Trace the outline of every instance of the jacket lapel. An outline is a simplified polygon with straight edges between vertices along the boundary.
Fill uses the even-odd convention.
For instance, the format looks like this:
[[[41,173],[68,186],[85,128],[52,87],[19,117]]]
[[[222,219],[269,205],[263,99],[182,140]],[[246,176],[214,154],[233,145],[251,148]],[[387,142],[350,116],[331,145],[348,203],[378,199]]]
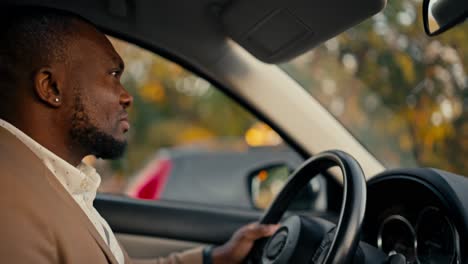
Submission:
[[[110,249],[87,216],[68,192],[64,187],[35,154],[25,145],[21,141],[8,131],[2,127],[0,127],[0,144],[7,146],[15,153],[23,158],[25,164],[31,164],[31,168],[46,168],[38,171],[45,171],[45,177],[50,185],[68,206],[70,209],[70,214],[73,214],[75,219],[78,219],[87,229],[105,255],[109,263],[114,264],[118,264],[118,263]]]

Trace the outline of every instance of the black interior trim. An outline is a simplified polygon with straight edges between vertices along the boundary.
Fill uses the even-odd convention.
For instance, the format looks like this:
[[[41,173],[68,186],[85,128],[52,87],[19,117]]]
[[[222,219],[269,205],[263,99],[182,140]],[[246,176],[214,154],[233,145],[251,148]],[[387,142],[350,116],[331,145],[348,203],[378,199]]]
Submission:
[[[211,244],[221,244],[227,241],[238,228],[248,223],[259,221],[264,212],[256,210],[228,208],[219,206],[205,205],[185,202],[169,201],[138,200],[124,196],[117,196],[113,194],[98,194],[93,205],[108,222],[114,232],[117,233],[140,235],[148,237],[156,237]],[[296,214],[306,217],[312,218],[316,217],[325,219],[334,223],[338,222],[338,214],[331,212],[295,211],[286,213],[285,217]]]
[[[122,233],[173,239],[213,244],[221,244],[228,240],[235,231],[240,227],[248,223],[257,221],[263,213],[250,210],[230,209],[191,204],[184,202],[158,201],[148,201],[136,200],[128,197],[103,194],[99,194],[94,202],[94,206],[107,221],[115,233]]]

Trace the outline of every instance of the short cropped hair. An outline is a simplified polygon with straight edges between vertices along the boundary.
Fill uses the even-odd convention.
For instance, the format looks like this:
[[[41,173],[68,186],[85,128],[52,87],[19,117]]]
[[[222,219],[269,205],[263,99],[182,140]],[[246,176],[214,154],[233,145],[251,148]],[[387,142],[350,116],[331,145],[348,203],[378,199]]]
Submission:
[[[73,22],[80,21],[89,22],[76,14],[66,11],[43,7],[23,6],[9,6],[5,7],[1,7],[0,16],[0,24],[3,28],[0,32],[0,91],[5,89],[10,92],[22,80],[32,79],[34,72],[40,68],[54,62],[65,60],[67,59],[67,41],[70,40],[73,34]]]

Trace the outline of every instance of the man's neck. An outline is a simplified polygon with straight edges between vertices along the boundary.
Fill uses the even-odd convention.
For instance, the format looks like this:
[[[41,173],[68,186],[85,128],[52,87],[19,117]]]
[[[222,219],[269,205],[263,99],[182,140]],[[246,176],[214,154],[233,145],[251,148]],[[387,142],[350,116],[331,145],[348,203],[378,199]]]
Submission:
[[[41,122],[41,128],[34,127],[33,122],[29,122],[25,120],[19,119],[12,120],[11,118],[6,117],[0,117],[6,121],[20,130],[39,144],[53,153],[67,162],[74,166],[78,166],[85,155],[80,155],[81,151],[71,143],[66,141],[72,141],[66,139],[63,132],[59,131],[51,125],[45,124],[48,122]]]

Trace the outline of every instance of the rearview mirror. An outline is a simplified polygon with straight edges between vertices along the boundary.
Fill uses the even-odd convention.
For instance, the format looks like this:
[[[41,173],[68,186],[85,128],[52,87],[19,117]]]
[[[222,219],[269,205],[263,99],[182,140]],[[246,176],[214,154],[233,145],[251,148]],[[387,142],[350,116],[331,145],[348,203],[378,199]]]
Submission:
[[[427,35],[432,36],[437,35],[453,27],[458,24],[463,22],[468,16],[468,0],[424,0],[423,5],[423,11],[424,27]]]

